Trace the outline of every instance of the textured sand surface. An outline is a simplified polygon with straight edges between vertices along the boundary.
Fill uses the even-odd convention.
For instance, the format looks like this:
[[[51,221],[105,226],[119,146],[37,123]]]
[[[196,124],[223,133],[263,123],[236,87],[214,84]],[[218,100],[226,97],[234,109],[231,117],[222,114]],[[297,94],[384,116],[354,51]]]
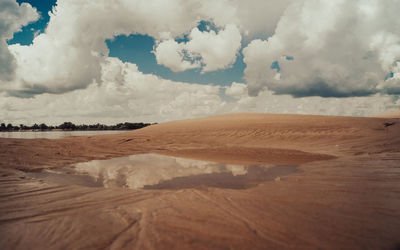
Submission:
[[[230,249],[396,249],[400,243],[400,118],[364,118],[291,115],[232,114],[206,118],[163,123],[123,134],[68,138],[54,140],[42,139],[27,140],[21,139],[0,139],[0,249]],[[24,177],[26,172],[49,168],[64,168],[67,164],[141,153],[153,153],[236,164],[279,164],[298,165],[301,171],[276,181],[268,181],[247,189],[195,188],[168,190],[136,190],[93,188],[79,186],[59,185]],[[396,124],[385,128],[387,122]]]

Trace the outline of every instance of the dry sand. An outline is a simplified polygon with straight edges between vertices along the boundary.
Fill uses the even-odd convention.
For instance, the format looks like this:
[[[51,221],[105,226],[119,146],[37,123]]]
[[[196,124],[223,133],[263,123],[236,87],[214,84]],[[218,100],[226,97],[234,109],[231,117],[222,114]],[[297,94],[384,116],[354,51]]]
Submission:
[[[386,113],[376,116],[376,117],[383,118],[400,118],[400,110],[396,110],[394,111],[390,111]]]
[[[400,245],[400,118],[364,118],[292,115],[233,114],[205,118],[163,123],[123,134],[68,138],[54,140],[42,139],[0,139],[0,249],[8,249],[231,249],[397,249]],[[276,181],[268,181],[247,189],[231,189],[215,188],[160,190],[136,190],[93,188],[78,186],[58,185],[24,177],[26,171],[38,171],[44,168],[61,168],[73,163],[141,153],[153,153],[236,164],[281,164],[298,165],[301,171]],[[391,127],[383,127],[386,122],[396,122]]]

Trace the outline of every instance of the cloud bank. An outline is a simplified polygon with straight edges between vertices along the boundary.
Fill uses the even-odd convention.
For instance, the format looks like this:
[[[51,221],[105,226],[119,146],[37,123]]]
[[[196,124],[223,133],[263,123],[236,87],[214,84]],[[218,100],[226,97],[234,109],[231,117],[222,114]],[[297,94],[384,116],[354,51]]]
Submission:
[[[400,1],[396,0],[381,1],[375,0],[339,1],[325,1],[307,0],[297,2],[289,5],[280,19],[274,34],[266,40],[253,40],[244,50],[244,60],[246,64],[245,77],[251,95],[257,95],[262,89],[268,89],[280,94],[290,94],[297,97],[308,96],[337,97],[364,96],[379,93],[399,94],[400,78],[393,73],[398,71],[400,55],[400,20],[397,13],[400,8]]]
[[[235,62],[237,54],[241,46],[242,34],[254,34],[265,27],[267,32],[271,33],[278,20],[277,14],[271,15],[263,15],[257,10],[256,20],[249,20],[258,8],[256,1],[248,5],[243,5],[242,1],[216,0],[168,0],[152,0],[148,1],[138,0],[131,1],[123,0],[115,2],[100,0],[95,2],[87,0],[58,0],[50,15],[50,20],[44,33],[40,34],[34,38],[32,45],[23,45],[15,44],[7,47],[16,61],[16,78],[13,84],[7,87],[11,94],[23,96],[28,96],[43,93],[63,93],[77,89],[85,88],[94,82],[101,82],[101,65],[107,58],[109,52],[105,41],[119,35],[140,34],[148,35],[156,39],[158,43],[154,50],[158,63],[176,71],[182,71],[194,68],[201,68],[202,73],[228,68]],[[206,21],[214,24],[217,30],[200,31],[197,27],[200,21]],[[268,13],[280,13],[272,7],[278,6],[282,12],[284,4],[273,1],[268,6]],[[190,38],[185,42],[176,42],[176,39],[186,35]],[[264,21],[268,21],[266,26],[251,26]],[[261,16],[269,16],[265,20]],[[26,4],[21,7],[30,5]]]
[[[201,56],[205,71],[218,69],[217,63],[223,62],[226,66],[234,60],[237,49],[240,45],[240,35],[235,26],[228,26],[217,35],[210,32],[199,32],[194,29],[201,20],[211,20],[218,26],[226,26],[225,22],[233,19],[228,12],[214,16],[207,14],[213,6],[212,1],[201,1],[197,0],[185,1],[177,0],[125,1],[111,2],[107,0],[94,1],[84,0],[59,0],[50,15],[50,20],[45,32],[35,37],[32,45],[23,46],[18,44],[10,45],[9,49],[14,56],[18,66],[16,70],[18,78],[12,88],[15,92],[28,93],[63,93],[76,89],[85,88],[92,83],[101,81],[101,65],[107,58],[109,52],[105,40],[123,34],[143,34],[151,36],[160,41],[170,37],[177,37],[187,33],[191,30],[192,41],[186,45],[190,52]],[[232,46],[227,42],[233,35],[235,40],[235,48],[220,56],[212,55],[214,44],[205,44],[204,39],[211,38],[215,42],[223,43],[217,47],[224,49],[224,45]],[[163,62],[167,65],[174,65],[172,57],[172,62]],[[229,59],[221,58],[228,53]]]
[[[380,1],[376,0],[336,1],[314,0],[287,1],[194,0],[123,0],[117,1],[59,0],[50,14],[50,20],[45,32],[36,36],[31,45],[7,45],[6,41],[23,26],[40,18],[35,9],[28,4],[19,5],[13,0],[0,0],[0,117],[7,121],[29,122],[50,121],[55,123],[71,120],[75,122],[97,122],[114,123],[118,121],[163,121],[231,112],[303,113],[341,115],[372,115],[399,108],[400,80],[400,25],[396,10],[400,9],[400,0]],[[197,69],[204,73],[227,69],[235,63],[238,53],[242,52],[246,66],[244,83],[233,83],[228,87],[175,82],[140,72],[135,64],[122,62],[116,58],[109,57],[109,51],[105,41],[121,34],[142,34],[152,36],[156,41],[153,52],[158,63],[176,72]],[[201,30],[197,27],[202,20],[213,25],[209,29]]]

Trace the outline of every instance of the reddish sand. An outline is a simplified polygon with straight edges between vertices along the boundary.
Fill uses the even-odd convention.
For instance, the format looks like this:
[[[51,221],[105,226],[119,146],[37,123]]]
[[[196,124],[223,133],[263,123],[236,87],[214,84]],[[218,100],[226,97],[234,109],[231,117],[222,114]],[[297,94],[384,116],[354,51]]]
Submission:
[[[226,249],[396,249],[400,243],[400,118],[364,118],[292,115],[232,114],[205,118],[163,123],[123,134],[68,138],[54,140],[42,139],[0,139],[0,249],[6,249]],[[61,168],[73,163],[97,159],[103,159],[139,153],[153,153],[236,164],[280,164],[299,165],[300,172],[282,178],[278,181],[269,181],[247,189],[230,189],[214,188],[167,190],[136,190],[93,188],[78,186],[62,186],[24,177],[26,172],[49,168]],[[385,128],[384,123],[394,123],[390,126]]]

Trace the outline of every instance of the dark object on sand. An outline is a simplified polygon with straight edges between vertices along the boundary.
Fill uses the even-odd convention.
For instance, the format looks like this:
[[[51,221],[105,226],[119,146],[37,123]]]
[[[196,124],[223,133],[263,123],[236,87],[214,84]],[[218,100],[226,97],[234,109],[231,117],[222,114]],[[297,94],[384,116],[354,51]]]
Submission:
[[[383,124],[385,126],[383,127],[388,127],[393,125],[396,123],[394,122],[387,122]]]

